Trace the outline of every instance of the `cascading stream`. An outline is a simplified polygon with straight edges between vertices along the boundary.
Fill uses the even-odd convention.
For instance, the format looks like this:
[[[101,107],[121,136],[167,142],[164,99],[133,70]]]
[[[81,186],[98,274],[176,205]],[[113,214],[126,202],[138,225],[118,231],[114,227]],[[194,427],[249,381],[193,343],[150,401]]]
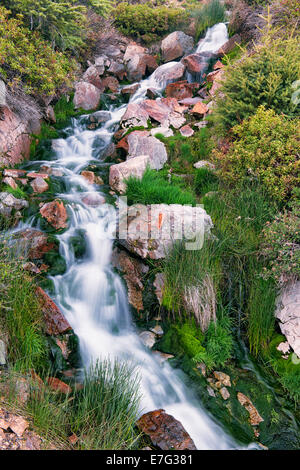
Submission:
[[[239,447],[207,413],[196,398],[184,383],[182,372],[173,369],[166,363],[161,365],[153,353],[142,344],[133,323],[128,306],[127,294],[119,277],[112,269],[111,258],[115,225],[115,208],[108,204],[92,207],[85,205],[82,200],[84,196],[98,194],[93,186],[86,182],[79,174],[87,166],[95,161],[93,154],[93,144],[100,139],[104,148],[109,144],[116,127],[126,109],[126,104],[116,109],[111,108],[111,119],[98,130],[86,130],[84,116],[78,119],[73,119],[71,127],[66,130],[68,138],[54,140],[55,156],[51,161],[41,162],[63,170],[67,193],[56,195],[63,199],[68,209],[69,217],[69,229],[57,237],[60,243],[60,253],[66,259],[67,269],[65,273],[52,278],[55,286],[55,300],[79,338],[83,365],[87,367],[98,358],[110,357],[137,363],[141,378],[142,412],[163,408],[181,422],[194,441],[198,449],[226,449]],[[223,23],[208,30],[206,37],[201,42],[200,47],[213,52],[227,40],[227,29]],[[71,240],[78,229],[84,230],[87,250],[84,260],[76,260],[73,250]],[[139,101],[145,97],[146,91],[149,86],[159,91],[163,90],[163,84],[155,81],[155,71],[152,76],[141,82],[138,90],[130,101]]]

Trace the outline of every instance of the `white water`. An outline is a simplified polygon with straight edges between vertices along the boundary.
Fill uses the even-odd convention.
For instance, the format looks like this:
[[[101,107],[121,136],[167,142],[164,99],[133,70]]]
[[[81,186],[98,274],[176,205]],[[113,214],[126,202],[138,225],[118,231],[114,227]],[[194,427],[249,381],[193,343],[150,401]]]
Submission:
[[[208,30],[204,39],[199,41],[196,51],[196,53],[207,52],[216,52],[228,39],[228,32],[225,23],[218,23],[212,27],[208,29]]]
[[[95,193],[95,188],[83,180],[78,173],[94,160],[92,153],[94,140],[102,138],[103,148],[109,144],[115,128],[126,109],[126,104],[117,109],[111,109],[112,118],[103,127],[94,131],[86,130],[83,117],[73,121],[71,128],[67,130],[69,137],[55,141],[55,158],[49,162],[42,162],[64,171],[67,193],[60,195],[68,206],[69,220],[69,229],[58,237],[60,244],[60,252],[67,262],[67,270],[65,274],[53,278],[56,293],[55,299],[79,338],[83,363],[86,368],[98,358],[110,357],[136,362],[141,376],[142,412],[163,408],[180,421],[191,436],[198,449],[221,449],[238,448],[238,446],[208,414],[201,406],[199,401],[184,383],[182,372],[174,370],[166,363],[162,366],[151,352],[142,344],[132,321],[128,306],[127,295],[120,279],[113,271],[111,265],[111,258],[113,242],[112,235],[114,228],[114,208],[106,203],[96,208],[87,207],[81,200],[88,193]],[[76,261],[70,239],[78,229],[84,229],[87,252],[85,260]],[[155,80],[155,71],[152,76],[142,82],[139,91],[132,97],[132,101],[140,101],[144,96],[149,86],[161,92],[163,85]],[[225,26],[217,25],[208,31],[207,37],[210,45],[220,43],[220,32]],[[218,36],[214,43],[214,30]]]

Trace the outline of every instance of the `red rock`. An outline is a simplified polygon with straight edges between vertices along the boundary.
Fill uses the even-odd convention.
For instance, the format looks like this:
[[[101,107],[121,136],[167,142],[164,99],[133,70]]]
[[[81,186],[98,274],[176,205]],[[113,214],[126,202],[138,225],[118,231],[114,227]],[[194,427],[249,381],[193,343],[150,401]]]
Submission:
[[[78,437],[74,434],[72,434],[68,439],[70,444],[73,446],[77,443],[78,439]]]
[[[57,229],[62,229],[67,227],[67,213],[63,202],[56,200],[45,204],[40,208],[40,212],[43,217],[47,220],[50,225]]]
[[[3,176],[8,177],[16,178],[20,178],[26,176],[27,172],[25,170],[15,169],[4,169],[3,174]]]
[[[72,329],[70,325],[63,315],[60,310],[50,297],[46,293],[41,287],[36,287],[36,293],[41,305],[42,310],[44,315],[46,326],[46,330],[47,334],[54,336],[64,333]]]
[[[154,56],[148,54],[144,56],[144,59],[146,64],[146,68],[149,74],[152,74],[157,68],[158,67],[157,58],[158,57]]]
[[[117,79],[115,77],[111,76],[107,76],[102,82],[103,89],[106,90],[108,87],[110,91],[114,93],[117,93],[119,89],[119,83]]]
[[[213,69],[214,70],[218,70],[222,68],[224,68],[224,64],[219,60],[214,64]]]
[[[186,126],[183,126],[180,130],[181,135],[185,137],[190,137],[194,134],[194,130],[188,125],[184,125]]]
[[[64,394],[68,394],[71,393],[72,390],[70,386],[58,379],[53,377],[49,377],[47,380],[47,382],[50,388],[54,391],[59,392]]]
[[[197,102],[199,103],[196,103],[192,110],[192,113],[195,114],[203,115],[208,112],[208,108],[206,104],[202,102]]]
[[[31,184],[31,188],[32,187],[34,192],[39,194],[45,192],[49,189],[49,185],[48,184],[43,178],[39,177],[36,177]]]
[[[100,101],[101,91],[91,83],[81,81],[77,83],[75,87],[75,92],[73,101],[75,109],[81,108],[85,110],[89,110],[96,109],[98,106]]]
[[[220,58],[221,57],[226,54],[227,54],[233,50],[236,45],[241,43],[241,38],[239,34],[236,34],[230,38],[226,43],[221,46],[217,52],[217,54]]]
[[[11,417],[9,421],[9,427],[18,437],[22,437],[23,434],[25,430],[29,427],[29,423],[25,419],[20,416],[13,416],[15,417]]]
[[[20,162],[25,158],[28,158],[30,153],[30,144],[31,140],[27,122],[22,120],[7,107],[2,105],[1,109],[0,132],[0,165],[13,165]],[[14,176],[11,174],[4,174],[4,176]],[[14,171],[20,171],[19,169]]]
[[[83,176],[83,177],[88,183],[93,184],[94,184],[95,180],[95,176],[94,172],[85,170],[81,172],[81,176]]]
[[[206,69],[207,65],[206,61],[204,60],[202,55],[200,54],[195,53],[187,56],[183,58],[181,62],[185,65],[189,73],[200,73],[204,71]]]
[[[86,82],[90,83],[101,90],[103,88],[102,83],[100,78],[99,73],[97,69],[94,65],[91,65],[86,71],[83,76],[83,80]]]
[[[128,136],[127,135],[121,139],[116,146],[116,148],[119,148],[125,150],[127,153],[128,151],[128,144],[127,140]]]
[[[132,95],[136,92],[140,85],[136,83],[136,84],[129,85],[122,88],[121,93],[123,94],[127,94]]]
[[[25,175],[29,178],[33,179],[37,178],[41,178],[46,179],[49,177],[49,174],[45,172],[46,173],[38,173],[34,172],[30,172]]]
[[[11,187],[12,189],[16,189],[18,186],[15,180],[13,179],[15,178],[10,177],[6,177],[1,181],[5,184]]]
[[[221,86],[224,75],[224,71],[225,70],[222,69],[218,70],[216,75],[215,75],[213,80],[213,84],[209,92],[211,96],[214,96],[216,92]]]
[[[137,421],[137,427],[143,432],[149,436],[153,444],[163,450],[196,450],[195,445],[191,438],[180,422],[172,416],[167,414],[162,408],[145,414]]]
[[[220,77],[223,72],[219,69],[220,70],[216,70],[210,73],[206,76],[206,81],[209,82],[214,82],[216,78]]]
[[[164,62],[169,62],[182,56],[192,51],[194,44],[194,40],[192,37],[188,36],[182,31],[175,31],[164,38],[161,44],[162,57]]]
[[[32,259],[41,259],[45,253],[50,251],[55,248],[55,243],[48,243],[48,237],[46,234],[39,230],[28,228],[15,233],[14,238],[18,241],[18,245],[20,245],[20,249],[25,252],[27,258]]]
[[[192,98],[194,89],[200,88],[198,83],[188,83],[187,80],[177,82],[173,83],[167,85],[166,90],[166,96],[176,98],[177,100],[181,100],[187,98]]]

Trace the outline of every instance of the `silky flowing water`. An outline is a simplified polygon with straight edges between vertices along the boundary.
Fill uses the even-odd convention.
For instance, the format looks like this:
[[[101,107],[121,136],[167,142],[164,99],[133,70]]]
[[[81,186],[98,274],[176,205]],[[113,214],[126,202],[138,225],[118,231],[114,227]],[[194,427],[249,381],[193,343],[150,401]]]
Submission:
[[[185,384],[183,373],[170,367],[167,363],[161,364],[152,352],[141,342],[131,316],[127,298],[127,293],[119,276],[114,272],[111,262],[115,224],[115,208],[107,203],[94,207],[87,206],[82,200],[85,196],[94,197],[96,192],[102,192],[84,180],[80,172],[88,166],[94,163],[99,167],[99,159],[95,160],[93,153],[96,145],[98,151],[105,148],[109,144],[127,105],[110,108],[111,119],[95,130],[86,130],[86,115],[72,121],[71,126],[65,129],[66,138],[53,140],[54,155],[51,161],[33,162],[37,165],[45,164],[63,170],[66,192],[55,195],[64,201],[69,215],[69,228],[62,234],[58,236],[60,253],[65,259],[67,267],[65,274],[52,277],[56,292],[52,297],[59,306],[79,339],[81,356],[84,367],[88,367],[99,358],[109,357],[136,363],[141,378],[140,391],[142,396],[140,413],[162,408],[181,422],[194,441],[198,449],[231,449],[240,447],[202,407],[200,402]],[[226,25],[222,23],[209,29],[204,40],[200,41],[197,51],[216,51],[228,38]],[[161,92],[166,84],[157,81],[155,71],[151,76],[140,83],[140,87],[130,101],[135,102],[145,99],[147,88],[151,87]],[[84,259],[77,260],[74,254],[72,240],[79,229],[85,233],[86,253]],[[27,225],[36,226],[38,221],[34,217]],[[174,63],[163,65],[166,69]],[[103,168],[108,166],[103,160]]]

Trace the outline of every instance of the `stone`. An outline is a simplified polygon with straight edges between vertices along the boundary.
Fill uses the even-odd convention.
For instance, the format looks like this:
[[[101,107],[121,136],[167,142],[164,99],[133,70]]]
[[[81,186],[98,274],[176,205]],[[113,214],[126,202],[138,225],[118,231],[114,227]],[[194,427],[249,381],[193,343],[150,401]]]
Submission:
[[[150,331],[154,333],[158,336],[162,336],[164,333],[164,332],[161,326],[160,325],[156,325],[156,326],[150,329]]]
[[[183,106],[181,106],[175,98],[168,97],[157,100],[145,100],[140,103],[140,107],[146,111],[149,117],[156,121],[160,123],[162,127],[168,127],[172,126],[177,129],[183,125],[186,121],[183,115],[187,108]]]
[[[69,436],[68,440],[71,445],[73,446],[78,442],[78,438],[74,433],[70,436]]]
[[[121,119],[120,123],[123,128],[137,127],[141,126],[146,128],[148,127],[148,123],[149,115],[147,111],[141,107],[139,103],[129,103],[125,112]]]
[[[105,203],[105,197],[100,194],[96,192],[92,192],[87,194],[82,198],[82,202],[88,206],[93,207],[97,207]]]
[[[148,88],[146,92],[147,99],[148,98],[152,100],[154,100],[159,96],[157,90],[153,88]]]
[[[144,331],[139,334],[139,337],[144,345],[148,348],[151,349],[154,345],[156,341],[156,335],[152,332],[148,331]]]
[[[184,76],[185,70],[186,69],[185,65],[179,62],[173,63],[174,62],[170,63],[164,64],[160,66],[155,70],[154,75],[155,80],[163,86],[167,84],[168,82],[173,81],[180,79]]]
[[[41,270],[32,262],[26,262],[28,263],[24,263],[22,266],[24,270],[30,272],[34,274],[40,274],[41,272]]]
[[[135,94],[138,89],[139,89],[140,85],[138,83],[134,83],[136,84],[128,85],[124,86],[121,91],[122,94],[126,94],[131,95]]]
[[[213,96],[217,93],[216,92],[221,86],[225,71],[222,69],[216,71],[214,76],[211,77],[213,82],[213,84],[210,90],[209,91],[210,96],[214,97]]]
[[[286,338],[289,345],[294,351],[296,355],[300,358],[300,283],[299,279],[294,281],[291,281],[282,289],[277,301],[275,316],[279,321],[279,325],[282,333]]]
[[[168,414],[163,409],[159,409],[144,414],[136,423],[139,430],[149,436],[153,444],[163,450],[196,450],[195,445],[191,438],[180,422],[172,416]]]
[[[110,166],[109,177],[109,182],[110,186],[113,190],[117,191],[122,194],[126,192],[126,185],[125,180],[129,178],[130,176],[134,176],[141,179],[149,163],[149,155],[141,155],[130,159],[124,162]]]
[[[105,70],[105,63],[107,60],[108,59],[107,56],[103,55],[95,58],[94,65],[96,68],[99,75],[100,76],[102,76],[104,74]]]
[[[2,106],[1,109],[0,132],[0,166],[8,165],[11,166],[21,162],[24,158],[28,158],[30,153],[30,142],[31,144],[30,132],[28,126],[28,122],[17,115],[9,108],[6,106]],[[13,176],[7,174],[3,176]]]
[[[165,62],[169,62],[179,58],[188,53],[192,51],[194,46],[194,39],[190,36],[187,35],[181,31],[175,31],[164,38],[161,44],[162,60]]]
[[[260,415],[256,408],[254,406],[249,398],[242,393],[238,391],[237,396],[238,400],[242,406],[246,407],[245,408],[249,413],[249,420],[251,425],[253,426],[257,426],[264,420]]]
[[[29,426],[29,423],[25,419],[20,416],[15,416],[9,419],[9,427],[18,437],[22,437],[22,436],[25,431]]]
[[[206,367],[205,363],[201,362],[203,363],[197,363],[196,368],[197,366],[197,369],[201,371],[201,373],[205,378],[206,376]]]
[[[21,178],[25,176],[26,176],[27,172],[25,170],[15,169],[4,169],[3,171],[3,175],[4,177]]]
[[[188,125],[186,125],[181,128],[180,129],[180,134],[185,137],[190,137],[194,134],[194,130]]]
[[[186,66],[187,70],[190,74],[195,75],[201,74],[206,70],[208,65],[207,65],[209,58],[213,56],[213,54],[209,53],[210,54],[204,53],[196,53],[188,55],[181,60],[181,63]]]
[[[0,366],[2,366],[6,364],[6,345],[4,341],[0,339]]]
[[[160,127],[153,128],[150,130],[150,134],[155,137],[158,134],[160,134],[164,136],[165,137],[170,137],[174,135],[174,134],[173,130],[168,127],[164,127],[160,126]]]
[[[92,123],[101,124],[110,120],[111,118],[111,113],[108,111],[104,111],[100,110],[102,111],[97,111],[89,115],[89,122]]]
[[[199,97],[195,97],[191,98],[185,98],[179,101],[179,105],[180,104],[184,106],[192,107],[193,106],[197,103],[202,101],[203,100]]]
[[[56,119],[54,109],[51,105],[49,105],[46,107],[45,116],[46,114],[46,119],[50,122],[54,124],[56,123]]]
[[[210,386],[207,386],[207,391],[210,397],[214,397],[215,399],[216,395],[214,391]]]
[[[238,34],[234,34],[231,38],[218,49],[217,53],[216,53],[218,57],[222,57],[222,56],[227,54],[233,50],[236,45],[241,43],[241,36]]]
[[[198,89],[200,84],[196,83],[188,83],[187,80],[182,80],[184,81],[180,81],[173,83],[168,84],[165,90],[166,96],[175,98],[178,100],[182,100],[186,98],[192,98],[194,90]]]
[[[81,172],[81,176],[90,184],[94,184],[95,180],[95,176],[94,172],[86,170],[85,170]]]
[[[117,93],[119,89],[119,82],[116,77],[111,76],[107,76],[102,82],[103,91],[104,90],[108,89],[107,88],[113,93]]]
[[[39,285],[36,289],[36,293],[41,305],[41,309],[44,315],[46,327],[46,331],[48,335],[55,336],[64,333],[71,330],[71,327],[69,323],[65,318],[60,310],[50,297],[46,293]]]
[[[192,112],[193,114],[202,115],[206,114],[208,112],[208,108],[206,104],[202,102],[197,102],[199,103],[196,103],[192,110]]]
[[[123,80],[124,79],[126,75],[126,71],[125,67],[123,63],[112,60],[110,65],[108,69],[108,73],[109,73],[116,76],[119,80]]]
[[[214,64],[213,69],[214,70],[218,70],[222,68],[224,68],[224,64],[219,60]]]
[[[127,141],[128,143],[128,153],[127,160],[137,157],[141,155],[148,155],[149,159],[148,161],[150,168],[158,170],[162,169],[168,158],[166,149],[164,143],[158,139],[152,136],[148,136],[142,135],[138,132],[132,132],[128,137]]]
[[[207,126],[208,122],[209,121],[203,120],[199,122],[193,124],[193,126],[198,127],[196,128],[201,129]]]
[[[72,390],[71,387],[62,381],[54,377],[49,377],[47,380],[47,382],[49,386],[53,391],[65,394],[67,394],[71,393]]]
[[[220,383],[226,387],[231,387],[231,383],[230,376],[222,372],[218,371],[214,371],[214,376]]]
[[[286,341],[287,342],[282,342],[278,345],[276,349],[280,352],[283,352],[281,353],[286,354],[290,352],[290,346],[288,342]]]
[[[47,221],[51,225],[56,229],[60,229],[67,228],[67,220],[68,216],[64,205],[62,201],[55,200],[55,201],[50,202],[42,205],[40,209],[40,213]]]
[[[228,400],[230,398],[230,394],[226,387],[222,387],[219,391],[220,394],[224,400]]]
[[[27,228],[14,233],[13,240],[17,240],[16,241],[18,245],[18,250],[25,258],[29,258],[31,260],[37,259],[41,259],[45,253],[47,253],[55,248],[55,244],[53,242],[49,243],[47,234],[46,234],[39,230],[31,228]]]
[[[93,65],[91,65],[85,72],[83,76],[83,81],[86,82],[87,82],[93,85],[99,89],[102,90],[103,88],[102,84],[97,67]]]
[[[27,177],[31,179],[41,178],[45,179],[48,178],[49,174],[47,173],[41,173],[33,172],[29,172],[28,174],[27,172]]]
[[[5,184],[9,186],[13,189],[17,189],[18,187],[18,186],[15,180],[11,177],[5,177],[5,179],[4,177],[2,181],[3,183],[4,184]]]
[[[198,285],[190,285],[185,287],[184,292],[183,299],[185,311],[189,313],[193,314],[197,321],[202,332],[205,332],[211,322],[216,322],[216,296],[214,284],[213,280],[209,274],[206,274],[203,278],[201,282],[201,287]]]
[[[75,92],[73,100],[75,109],[81,108],[85,110],[92,110],[97,108],[99,104],[100,100],[101,93],[100,89],[96,87],[92,84],[87,82],[81,81],[76,84],[75,88]]]
[[[19,377],[15,382],[15,393],[19,402],[23,404],[25,404],[28,400],[30,396],[30,385],[27,379],[23,378],[24,377]]]
[[[9,216],[11,214],[12,210],[18,211],[22,209],[27,208],[29,205],[27,201],[23,199],[20,199],[16,198],[11,194],[7,192],[1,192],[0,195],[0,213],[5,216]]]
[[[212,226],[212,222],[210,217],[203,208],[199,207],[184,206],[177,204],[168,205],[166,204],[152,204],[152,205],[137,207],[128,207],[127,214],[128,218],[127,225],[127,238],[119,241],[125,248],[136,255],[142,258],[159,259],[165,257],[169,249],[173,246],[174,240],[185,238],[187,248],[190,248],[201,245],[204,235],[209,233]],[[196,245],[194,244],[195,235],[197,239]],[[192,242],[187,240],[193,240]]]
[[[193,164],[193,167],[197,169],[203,168],[207,168],[211,170],[215,170],[215,165],[212,163],[208,161],[204,160],[201,160]]]
[[[45,192],[49,189],[49,185],[48,184],[43,178],[39,177],[37,177],[30,184],[33,189],[34,192],[39,194]]]
[[[158,273],[155,275],[155,279],[153,283],[153,284],[155,291],[156,296],[160,305],[162,305],[163,296],[165,281],[165,277],[163,273]]]
[[[140,46],[135,43],[132,43],[127,46],[125,54],[123,59],[127,72],[127,76],[130,81],[139,81],[143,78],[147,71],[151,73],[156,69],[158,65],[155,57],[149,55],[144,47]]]

